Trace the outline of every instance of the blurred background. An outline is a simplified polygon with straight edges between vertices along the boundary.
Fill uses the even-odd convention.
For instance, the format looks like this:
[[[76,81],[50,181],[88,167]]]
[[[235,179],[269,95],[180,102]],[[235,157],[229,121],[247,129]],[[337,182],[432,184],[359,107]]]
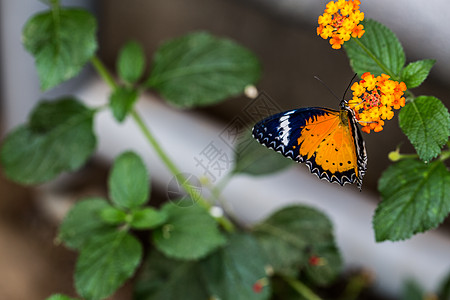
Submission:
[[[263,74],[257,88],[266,93],[281,110],[309,106],[338,107],[339,103],[314,76],[319,76],[338,96],[343,93],[353,75],[344,50],[334,51],[327,42],[316,35],[317,19],[328,1],[308,0],[127,0],[106,0],[102,1],[62,1],[63,5],[85,7],[97,15],[99,22],[99,56],[113,72],[119,48],[133,38],[144,46],[148,60],[163,41],[200,29],[232,39],[254,52],[262,62]],[[293,202],[309,203],[325,211],[335,223],[337,239],[348,268],[361,267],[369,269],[375,276],[374,288],[388,297],[398,296],[403,280],[413,277],[431,291],[436,288],[442,278],[450,269],[450,237],[445,226],[437,231],[418,236],[406,242],[375,244],[370,220],[378,198],[376,190],[377,180],[389,164],[387,154],[401,144],[402,153],[414,151],[393,118],[381,133],[364,135],[369,158],[368,169],[361,194],[354,186],[341,187],[317,180],[305,166],[298,166],[289,171],[262,178],[241,177],[231,182],[223,194],[233,212],[243,224],[256,222],[278,207]],[[54,292],[73,293],[72,276],[75,254],[54,243],[57,225],[74,199],[87,194],[104,194],[108,166],[115,155],[126,149],[132,148],[141,153],[152,171],[155,197],[165,199],[171,176],[144,143],[132,124],[115,125],[110,115],[102,115],[96,122],[96,130],[99,135],[98,155],[78,174],[61,176],[55,183],[32,188],[18,186],[1,177],[0,184],[0,299],[42,299]],[[44,3],[33,0],[0,1],[0,88],[2,137],[15,126],[25,121],[29,112],[39,99],[49,99],[66,94],[76,94],[89,104],[105,103],[109,89],[101,83],[89,66],[78,77],[46,93],[40,92],[33,59],[23,48],[20,41],[22,28],[28,18],[46,7]],[[427,58],[438,59],[426,84],[413,91],[417,95],[432,95],[438,97],[447,107],[450,84],[450,43],[446,13],[450,6],[447,0],[362,1],[361,9],[366,17],[382,22],[396,33],[405,49],[407,62]],[[247,97],[237,97],[211,107],[181,112],[169,106],[154,93],[147,93],[140,104],[157,137],[182,170],[200,177],[202,173],[195,164],[194,157],[212,141],[219,140],[219,134],[250,105]],[[126,286],[114,299],[128,299],[130,287]],[[232,150],[224,147],[223,151],[232,156]]]

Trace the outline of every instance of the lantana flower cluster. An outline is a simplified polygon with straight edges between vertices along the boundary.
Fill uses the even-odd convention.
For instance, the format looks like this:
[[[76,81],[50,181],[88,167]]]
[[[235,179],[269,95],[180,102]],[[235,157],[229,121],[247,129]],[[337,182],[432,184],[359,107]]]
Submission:
[[[351,87],[353,94],[353,99],[349,101],[348,105],[355,113],[355,117],[362,126],[362,131],[368,133],[372,130],[378,132],[383,130],[384,120],[389,120],[393,118],[394,114],[393,109],[399,109],[405,105],[405,99],[403,95],[407,88],[404,82],[398,82],[390,79],[390,76],[384,74],[376,77],[368,72],[361,76],[361,81],[354,83]]]
[[[349,37],[360,38],[365,32],[363,25],[359,24],[364,18],[364,13],[359,10],[360,0],[352,0],[348,1],[344,0],[338,0],[337,2],[331,1],[327,4],[323,15],[319,16],[318,23],[317,34],[321,36],[324,40],[330,38],[330,43],[333,49],[340,49],[343,43],[351,38]]]

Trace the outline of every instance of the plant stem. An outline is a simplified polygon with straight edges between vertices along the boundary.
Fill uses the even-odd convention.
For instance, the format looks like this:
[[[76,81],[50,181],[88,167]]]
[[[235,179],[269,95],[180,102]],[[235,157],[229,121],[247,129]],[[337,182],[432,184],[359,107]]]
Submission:
[[[392,73],[392,71],[387,68],[369,49],[356,38],[353,39],[367,54],[386,74],[390,76],[393,80],[398,81],[399,79],[396,75]]]
[[[294,278],[288,277],[283,277],[284,280],[296,291],[307,300],[323,300],[318,296],[308,287],[298,280]]]
[[[167,155],[156,140],[151,132],[141,117],[135,109],[131,113],[133,118],[149,143],[172,174],[177,177],[178,181],[184,189],[194,201],[209,211],[211,204],[204,198],[201,195],[195,188],[190,185],[188,181],[181,173],[177,167]],[[91,62],[99,74],[113,90],[117,89],[119,87],[113,77],[103,64],[98,57],[95,56],[91,58]],[[234,231],[234,225],[229,220],[224,217],[217,217],[215,218],[224,229],[230,232]]]

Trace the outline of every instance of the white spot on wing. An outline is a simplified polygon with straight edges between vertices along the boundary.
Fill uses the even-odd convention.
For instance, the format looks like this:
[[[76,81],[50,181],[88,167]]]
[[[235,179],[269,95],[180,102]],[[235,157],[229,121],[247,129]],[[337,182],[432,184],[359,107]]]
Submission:
[[[281,143],[286,147],[289,142],[289,135],[291,130],[290,126],[290,122],[289,119],[291,114],[295,112],[294,111],[290,111],[281,116],[279,120],[280,124],[277,129],[279,130],[280,134],[279,138],[281,139]]]

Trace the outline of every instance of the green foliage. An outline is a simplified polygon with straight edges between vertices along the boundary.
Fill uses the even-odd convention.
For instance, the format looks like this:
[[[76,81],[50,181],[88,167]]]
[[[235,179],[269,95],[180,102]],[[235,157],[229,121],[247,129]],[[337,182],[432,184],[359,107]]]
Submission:
[[[130,83],[134,83],[140,79],[143,74],[145,67],[146,62],[145,55],[144,51],[141,45],[135,41],[130,41],[122,47],[121,51],[120,51],[117,63],[117,69],[119,77],[126,82]]]
[[[244,136],[240,138],[239,142],[235,150],[235,157],[234,159],[235,163],[233,173],[239,174],[258,175],[267,175],[284,169],[295,164],[295,162],[287,159],[280,154],[272,150],[262,146],[252,137],[250,132],[246,132]]]
[[[155,209],[151,208],[145,208],[138,210],[134,211],[131,215],[131,220],[129,223],[132,228],[137,229],[152,229],[158,226],[163,224],[167,220],[168,216],[164,211],[159,211]]]
[[[268,299],[271,292],[268,282],[258,294],[253,289],[254,284],[261,280],[268,280],[264,269],[265,259],[261,252],[258,244],[253,237],[247,234],[238,233],[230,236],[227,245],[214,252],[204,259],[199,261],[177,261],[169,259],[157,252],[153,252],[145,265],[136,287],[136,299],[140,300],[147,299],[159,299],[170,300],[183,299],[190,300],[216,298],[226,300],[237,300],[241,299],[250,300]]]
[[[80,295],[84,298],[94,300],[99,299],[103,299],[110,295],[116,290],[133,274],[140,262],[142,257],[142,247],[138,240],[124,231],[115,231],[101,236],[96,236],[85,245],[82,249],[76,265],[75,276],[75,285]]]
[[[166,222],[161,227],[156,229],[153,233],[153,240],[157,248],[167,256],[176,259],[198,259],[203,257],[225,244],[226,240],[224,236],[219,230],[215,219],[202,207],[195,205],[188,207],[180,207],[172,203],[166,203],[161,210],[168,215]]]
[[[305,270],[306,274],[311,280],[317,284],[326,284],[332,281],[337,275],[340,269],[342,263],[340,255],[335,243],[330,220],[322,213],[315,209],[309,207],[296,205],[284,208],[276,212],[261,223],[255,226],[253,230],[264,251],[269,259],[271,265],[276,273],[291,276],[297,274],[299,270]],[[318,258],[324,263],[316,265],[310,265],[310,259],[313,255]]]
[[[401,75],[401,79],[406,85],[408,89],[414,88],[422,84],[422,83],[428,76],[431,69],[434,65],[436,61],[431,59],[427,59],[418,61],[409,64],[402,70]]]
[[[59,239],[63,241],[67,247],[79,250],[86,245],[87,241],[93,237],[97,236],[101,236],[110,232],[114,229],[104,222],[100,216],[103,210],[110,207],[104,198],[87,198],[78,202],[77,202],[67,214],[64,219],[59,229]]]
[[[129,112],[131,112],[138,97],[138,93],[135,89],[127,87],[119,87],[114,90],[110,96],[110,105],[114,116],[116,120],[120,122],[124,121]]]
[[[443,162],[439,160],[426,165],[418,160],[408,159],[399,162],[389,167],[382,175],[380,179],[378,188],[381,194],[383,200],[377,207],[373,221],[376,239],[378,241],[390,240],[394,241],[409,238],[414,234],[434,228],[439,225],[450,212],[450,174]]]
[[[102,209],[100,213],[101,220],[106,223],[108,224],[115,225],[120,224],[125,222],[127,218],[127,213],[122,210],[108,205],[108,206]]]
[[[153,67],[150,77],[147,82],[148,86],[158,91],[167,101],[179,107],[190,107],[210,105],[223,100],[228,97],[238,95],[244,91],[245,86],[255,83],[260,76],[260,66],[258,60],[250,51],[230,40],[216,37],[204,32],[197,32],[165,42],[157,51],[154,56]]]
[[[404,133],[406,134],[416,150],[420,158],[425,161],[429,161],[434,158],[440,153],[442,148],[448,140],[450,133],[450,116],[447,109],[439,99],[431,96],[420,96],[411,101],[400,111],[399,118],[399,124]]]
[[[438,293],[439,299],[444,300],[450,300],[450,272],[443,280],[441,284],[440,285]]]
[[[41,183],[53,179],[62,172],[75,170],[83,165],[95,149],[96,141],[93,131],[93,121],[94,111],[88,108],[73,98],[64,98],[54,101],[42,101],[31,114],[28,124],[20,126],[10,133],[3,142],[0,157],[4,172],[11,179],[24,184],[32,184]]]
[[[74,298],[72,298],[65,295],[60,294],[56,294],[49,297],[45,299],[48,300],[77,300]]]
[[[401,300],[424,300],[425,298],[425,293],[421,286],[416,282],[414,280],[410,279],[405,282],[403,289]]]
[[[125,152],[116,158],[108,181],[109,185],[110,198],[115,205],[121,208],[132,209],[140,206],[148,200],[150,191],[149,178],[146,167],[139,156],[132,152]]]
[[[384,73],[394,77],[400,77],[400,73],[405,63],[405,55],[402,47],[398,39],[393,32],[382,24],[370,19],[362,22],[365,30],[364,35],[359,39],[351,39],[343,45],[350,60],[350,63],[355,73],[361,75],[366,72],[371,72],[375,77]]]
[[[26,24],[23,30],[23,43],[26,49],[34,56],[42,90],[47,90],[77,75],[94,54],[97,48],[96,33],[96,20],[89,12],[78,9],[54,9],[54,10],[38,14],[31,18]]]

